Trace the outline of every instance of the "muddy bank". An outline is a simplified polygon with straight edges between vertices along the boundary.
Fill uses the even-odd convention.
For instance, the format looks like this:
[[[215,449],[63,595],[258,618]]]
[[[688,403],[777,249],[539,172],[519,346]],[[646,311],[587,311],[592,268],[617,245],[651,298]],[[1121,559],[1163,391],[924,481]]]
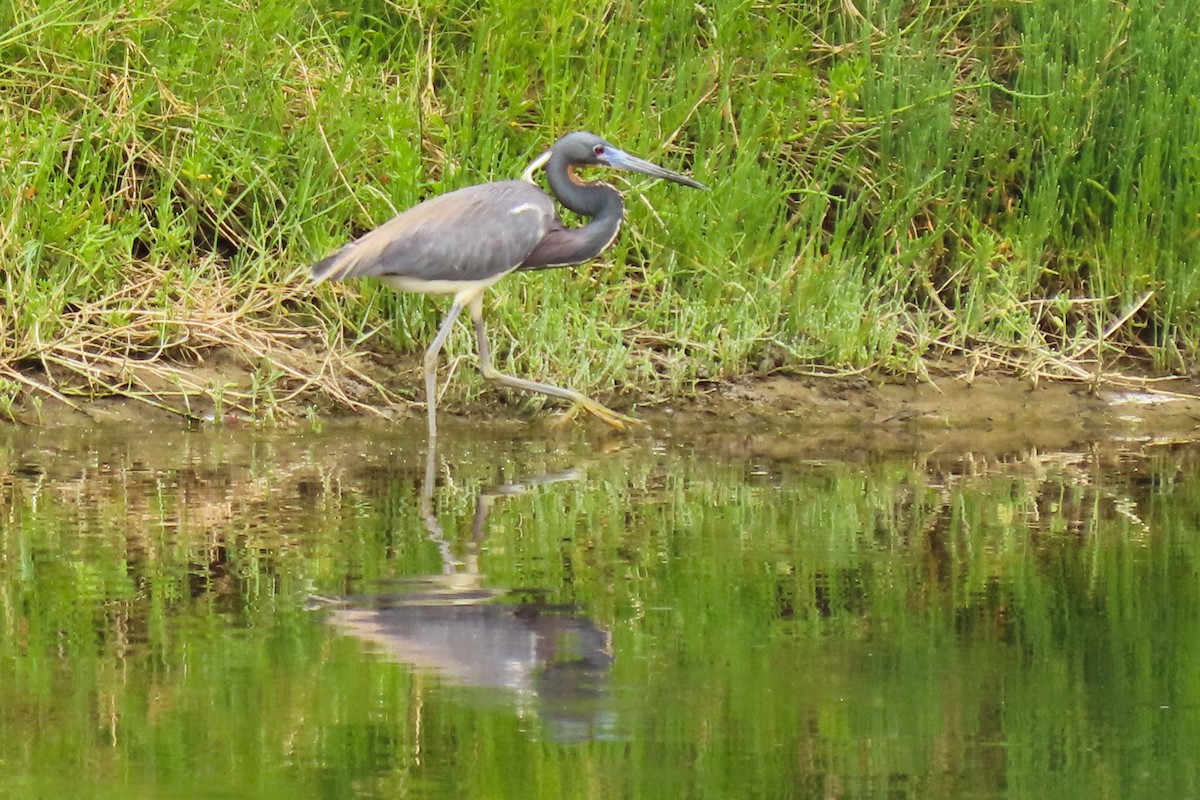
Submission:
[[[815,449],[902,449],[999,454],[1031,450],[1061,450],[1093,442],[1121,440],[1166,443],[1200,440],[1200,383],[1184,379],[1167,381],[1128,377],[1093,388],[1077,382],[1041,382],[1037,385],[1005,375],[976,376],[971,382],[949,374],[918,381],[774,377],[724,386],[694,405],[664,406],[649,418],[682,416],[703,420],[708,425],[751,428],[764,424],[803,432]]]
[[[760,438],[768,445],[772,435],[787,439],[789,447],[819,452],[826,449],[892,449],[997,454],[1038,450],[1059,450],[1099,441],[1178,442],[1200,440],[1200,382],[1189,379],[1163,380],[1134,375],[1115,376],[1095,387],[1077,382],[1026,381],[1000,374],[977,375],[969,381],[949,369],[926,380],[775,375],[717,385],[686,399],[625,408],[646,423],[649,434],[671,436],[718,431]],[[591,419],[556,426],[557,406],[540,411],[530,407],[519,393],[489,391],[472,407],[447,402],[440,411],[445,430],[467,432],[479,426],[551,437],[580,430],[597,437],[609,437],[608,429]],[[131,422],[179,425],[198,424],[179,415],[129,398],[111,397],[88,402],[76,408],[46,402],[36,416],[26,412],[20,421],[43,426]],[[299,400],[269,424],[290,425],[337,423],[374,417],[332,409],[315,412]],[[384,408],[379,424],[423,424],[423,405],[415,402]],[[219,422],[229,425],[255,424],[247,418],[227,413]],[[392,375],[399,386],[407,375],[400,370]],[[645,436],[643,430],[621,436]],[[204,413],[198,402],[191,410]]]

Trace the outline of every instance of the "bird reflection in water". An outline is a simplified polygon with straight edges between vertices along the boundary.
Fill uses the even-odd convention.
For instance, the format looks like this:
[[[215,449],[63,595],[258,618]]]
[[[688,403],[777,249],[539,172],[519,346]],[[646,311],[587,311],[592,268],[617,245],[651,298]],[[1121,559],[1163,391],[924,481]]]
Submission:
[[[488,512],[497,500],[548,484],[582,479],[582,471],[573,469],[491,487],[480,492],[472,524],[472,535],[463,558],[456,559],[434,510],[437,453],[432,445],[427,452],[421,512],[430,540],[438,546],[443,564],[443,574],[405,581],[399,592],[347,598],[336,605],[328,620],[342,632],[370,643],[377,652],[458,685],[496,692],[516,705],[521,714],[536,713],[546,724],[552,737],[559,740],[606,738],[613,736],[613,716],[605,700],[612,661],[610,634],[579,614],[576,607],[540,601],[536,592],[487,588],[479,568],[479,549],[485,537]]]

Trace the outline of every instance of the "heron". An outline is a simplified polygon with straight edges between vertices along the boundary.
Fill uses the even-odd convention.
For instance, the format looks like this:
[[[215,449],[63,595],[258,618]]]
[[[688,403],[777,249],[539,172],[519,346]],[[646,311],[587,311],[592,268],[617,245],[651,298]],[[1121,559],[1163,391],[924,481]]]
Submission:
[[[439,354],[463,308],[467,308],[474,327],[481,372],[485,378],[505,386],[567,400],[614,428],[624,429],[637,422],[574,390],[501,373],[493,365],[483,317],[483,292],[512,272],[581,265],[599,255],[614,242],[625,215],[622,194],[604,181],[583,181],[574,170],[581,167],[604,167],[635,172],[705,191],[708,187],[688,177],[620,150],[596,134],[580,131],[564,135],[526,169],[523,180],[504,180],[469,186],[434,197],[407,210],[313,265],[310,272],[315,283],[361,277],[376,277],[397,291],[453,296],[450,308],[424,355],[423,365],[429,438],[436,438],[436,368]],[[559,216],[552,198],[533,181],[533,172],[544,165],[551,193],[564,207],[591,220],[580,227],[568,227]]]

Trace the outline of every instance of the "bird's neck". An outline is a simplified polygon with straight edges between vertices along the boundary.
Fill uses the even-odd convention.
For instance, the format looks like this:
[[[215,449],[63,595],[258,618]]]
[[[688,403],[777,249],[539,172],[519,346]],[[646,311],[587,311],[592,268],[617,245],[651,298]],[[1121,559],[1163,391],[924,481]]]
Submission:
[[[621,194],[611,186],[602,182],[584,183],[575,176],[572,167],[567,163],[555,164],[556,156],[552,156],[547,168],[547,178],[553,194],[563,206],[580,215],[592,218],[589,222],[577,231],[580,261],[591,259],[609,246],[615,237],[623,220],[624,207]]]

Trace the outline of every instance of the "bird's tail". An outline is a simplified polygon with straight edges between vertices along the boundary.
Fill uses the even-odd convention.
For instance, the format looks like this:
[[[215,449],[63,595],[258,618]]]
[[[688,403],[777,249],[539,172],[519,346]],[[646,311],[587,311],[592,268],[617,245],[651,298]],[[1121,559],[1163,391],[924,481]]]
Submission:
[[[317,262],[311,267],[310,274],[314,283],[319,284],[329,280],[338,280],[344,277],[354,263],[345,257],[348,253],[349,246],[344,246],[325,258]]]

